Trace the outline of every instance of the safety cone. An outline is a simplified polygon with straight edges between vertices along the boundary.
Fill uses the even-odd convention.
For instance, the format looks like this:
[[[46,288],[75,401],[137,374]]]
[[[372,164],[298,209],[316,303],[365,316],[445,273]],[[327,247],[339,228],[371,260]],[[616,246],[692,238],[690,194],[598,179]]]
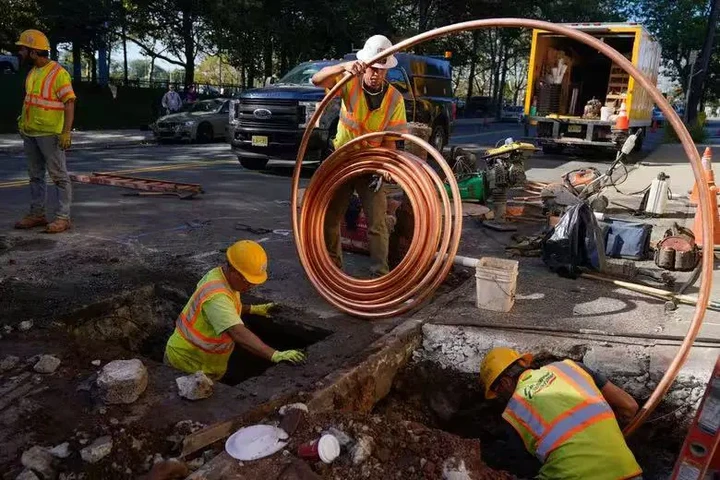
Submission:
[[[621,104],[621,108],[614,127],[615,130],[629,130],[629,120],[627,112],[626,102],[623,100]]]
[[[705,181],[709,184],[707,185],[715,186],[714,179],[714,173],[712,169],[712,154],[711,150],[708,146],[704,151],[702,159],[703,171],[705,177]],[[694,185],[689,198],[689,203],[692,205],[699,205],[699,196],[697,182]]]
[[[710,174],[707,182],[710,189],[710,196],[712,216],[714,218],[705,220],[703,217],[702,210],[698,207],[696,211],[693,228],[693,232],[697,243],[701,244],[703,240],[702,231],[702,226],[704,221],[713,221],[713,241],[714,245],[720,245],[720,219],[718,215],[718,211],[717,194],[718,190],[714,183],[714,175],[712,174],[712,170],[709,170]],[[704,166],[710,166],[709,161],[711,157],[710,149],[707,148],[703,157],[703,162]]]

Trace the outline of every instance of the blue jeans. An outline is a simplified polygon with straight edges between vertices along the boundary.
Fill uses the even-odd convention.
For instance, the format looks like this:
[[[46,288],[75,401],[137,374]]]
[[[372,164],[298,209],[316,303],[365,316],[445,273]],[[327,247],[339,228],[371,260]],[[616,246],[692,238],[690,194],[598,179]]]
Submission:
[[[58,135],[31,137],[23,135],[24,143],[24,149],[27,159],[28,171],[30,184],[31,202],[30,215],[41,216],[45,214],[46,184],[46,171],[48,172],[58,191],[59,206],[56,212],[56,219],[70,219],[70,207],[72,199],[72,187],[66,165],[65,153],[59,146]]]

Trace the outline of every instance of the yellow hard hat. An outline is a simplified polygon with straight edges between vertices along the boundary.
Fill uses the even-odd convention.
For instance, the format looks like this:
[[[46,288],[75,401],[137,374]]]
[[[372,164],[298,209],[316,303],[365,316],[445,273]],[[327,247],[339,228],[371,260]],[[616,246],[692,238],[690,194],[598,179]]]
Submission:
[[[38,30],[33,29],[29,29],[22,32],[19,39],[16,43],[16,45],[26,47],[37,50],[50,51],[50,44],[46,35]]]
[[[242,240],[235,243],[227,249],[227,259],[231,266],[241,273],[249,283],[257,285],[264,283],[267,279],[267,254],[261,245],[256,242],[248,240]]]
[[[492,385],[502,374],[505,370],[517,361],[521,366],[528,367],[532,361],[533,355],[528,353],[522,355],[517,351],[513,349],[505,347],[498,347],[490,350],[486,355],[481,363],[480,370],[480,377],[485,389],[485,398],[490,399],[497,397],[495,392],[491,390]]]

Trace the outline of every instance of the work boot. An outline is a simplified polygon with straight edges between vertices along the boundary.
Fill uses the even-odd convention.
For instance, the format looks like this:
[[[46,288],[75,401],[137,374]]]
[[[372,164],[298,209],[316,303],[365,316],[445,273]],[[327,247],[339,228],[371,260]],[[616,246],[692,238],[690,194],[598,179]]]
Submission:
[[[34,228],[40,226],[45,226],[49,223],[44,215],[27,215],[22,219],[16,223],[15,222],[14,229],[29,229]]]
[[[52,223],[48,224],[45,230],[45,233],[55,234],[56,233],[60,233],[65,231],[71,228],[71,223],[69,219],[63,219],[55,219]]]

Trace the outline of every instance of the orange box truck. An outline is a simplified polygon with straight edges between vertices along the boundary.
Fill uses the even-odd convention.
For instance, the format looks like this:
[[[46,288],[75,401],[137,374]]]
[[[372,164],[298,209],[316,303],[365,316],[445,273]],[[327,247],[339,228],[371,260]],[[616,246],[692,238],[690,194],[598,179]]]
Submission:
[[[537,141],[545,153],[560,153],[569,147],[609,149],[615,151],[621,146],[627,135],[626,131],[612,131],[623,102],[626,106],[631,131],[651,126],[654,103],[646,90],[605,55],[582,43],[564,36],[541,30],[534,30],[528,69],[528,84],[525,101],[525,115],[536,128]],[[641,25],[634,23],[573,23],[568,25],[591,35],[616,49],[627,58],[653,82],[657,82],[661,50],[659,44]],[[642,136],[635,145],[638,150],[642,147]]]

